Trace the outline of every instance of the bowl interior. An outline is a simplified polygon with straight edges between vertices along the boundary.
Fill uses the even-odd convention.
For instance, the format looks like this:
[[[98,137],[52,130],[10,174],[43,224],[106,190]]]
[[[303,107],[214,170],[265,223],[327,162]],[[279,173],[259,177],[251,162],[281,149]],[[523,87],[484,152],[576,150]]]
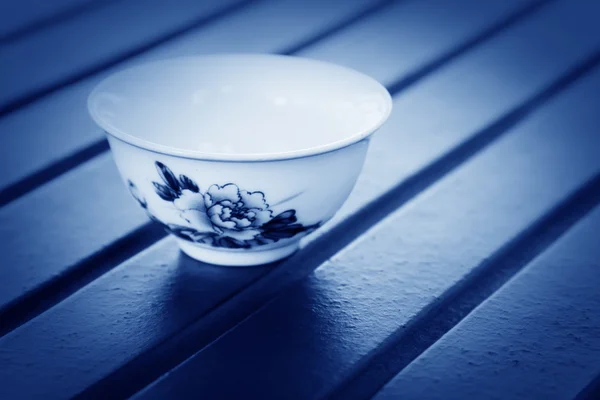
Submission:
[[[89,97],[89,108],[93,117],[107,132],[136,145],[165,152],[188,153],[192,156],[209,156],[264,155],[325,150],[360,140],[381,125],[389,114],[391,107],[390,96],[384,87],[374,80],[355,71],[332,64],[302,58],[270,55],[215,55],[173,59],[154,62],[124,70],[108,78],[99,84]]]

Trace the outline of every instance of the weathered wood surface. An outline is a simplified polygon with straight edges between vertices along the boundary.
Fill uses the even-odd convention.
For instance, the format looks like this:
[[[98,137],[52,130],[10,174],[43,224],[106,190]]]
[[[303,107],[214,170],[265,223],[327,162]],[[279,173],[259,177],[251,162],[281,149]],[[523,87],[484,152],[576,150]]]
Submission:
[[[538,259],[478,308],[385,387],[375,399],[421,399],[482,398],[493,399],[516,398],[571,399],[600,372],[600,322],[596,316],[600,305],[598,290],[600,286],[600,260],[598,256],[598,238],[600,234],[600,208],[596,210]]]

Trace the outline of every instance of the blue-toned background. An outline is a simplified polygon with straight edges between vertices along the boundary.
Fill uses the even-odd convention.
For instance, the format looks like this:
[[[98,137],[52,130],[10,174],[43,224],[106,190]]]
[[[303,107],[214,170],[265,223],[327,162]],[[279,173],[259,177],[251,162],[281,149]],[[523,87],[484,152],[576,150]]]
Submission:
[[[593,0],[254,0],[0,0],[0,399],[128,398],[285,399],[405,399],[600,399],[600,157],[600,2]],[[120,180],[103,132],[91,121],[86,108],[87,95],[100,80],[126,66],[168,57],[225,52],[278,53],[329,61],[364,72],[384,84],[393,96],[394,110],[388,122],[372,138],[366,163],[353,193],[333,220],[304,241],[299,252],[281,262],[253,268],[218,267],[194,261],[181,253],[162,228],[148,220]]]

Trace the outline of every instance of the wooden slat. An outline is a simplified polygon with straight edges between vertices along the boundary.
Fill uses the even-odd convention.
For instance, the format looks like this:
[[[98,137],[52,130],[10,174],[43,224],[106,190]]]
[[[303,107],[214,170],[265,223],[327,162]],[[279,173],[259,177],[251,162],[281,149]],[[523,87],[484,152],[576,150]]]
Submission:
[[[598,108],[590,106],[600,89],[600,69],[592,77],[584,79],[465,165],[363,236],[300,283],[291,288],[140,394],[136,399],[183,398],[197,392],[208,398],[314,399],[328,397],[357,370],[363,368],[379,347],[400,339],[405,330],[435,314],[435,308],[451,298],[455,285],[467,280],[490,255],[515,238],[536,221],[559,204],[569,194],[600,174],[600,160],[597,156],[600,140],[596,128],[600,122]],[[445,366],[460,374],[453,362]],[[353,392],[340,398],[362,397]],[[596,192],[600,194],[600,179],[596,179]],[[429,395],[426,388],[420,394]]]
[[[0,61],[4,73],[0,75],[0,114],[12,104],[66,84],[97,70],[100,66],[117,62],[131,54],[182,29],[187,26],[238,3],[242,4],[242,0],[128,0],[116,2],[91,10],[63,23],[51,26],[36,35],[31,35],[19,40],[3,44],[0,48]]]
[[[83,12],[91,7],[100,6],[114,0],[55,0],[51,1],[41,0],[5,0],[0,3],[0,43],[10,40],[14,40],[43,27],[63,21],[69,17],[73,17],[78,13]]]
[[[268,271],[266,267],[230,270],[222,267],[202,265],[180,253],[174,240],[168,239],[129,261],[126,268],[118,268],[103,277],[111,281],[109,287],[100,282],[94,282],[81,291],[82,301],[68,299],[69,312],[54,314],[49,325],[42,327],[46,339],[55,338],[59,340],[48,347],[44,344],[43,356],[35,358],[34,364],[15,362],[17,358],[33,356],[32,348],[22,347],[27,341],[32,344],[42,338],[32,336],[37,329],[16,331],[1,339],[3,343],[0,353],[3,367],[0,372],[0,399],[59,399],[70,398],[156,344],[156,340],[166,339],[178,333],[175,327],[182,328],[191,323],[196,316],[204,314],[227,296],[233,295],[245,286]],[[4,381],[9,375],[18,376],[19,382]],[[122,398],[125,396],[116,394],[100,398]],[[101,300],[95,296],[97,290],[105,294]],[[150,363],[147,368],[156,368]]]
[[[467,398],[504,399],[528,398],[533,399],[572,399],[600,370],[600,260],[598,256],[598,239],[600,235],[600,209],[597,209],[565,237],[481,306],[408,367],[380,392],[376,399],[463,399]]]
[[[473,29],[482,29],[490,24],[488,18],[482,18],[483,14],[501,16],[514,7],[515,3],[481,4],[477,0],[462,1],[451,6],[439,1],[413,2],[409,4],[399,4],[396,9],[406,9],[402,16],[391,12],[381,13],[374,18],[377,23],[377,29],[373,29],[373,24],[369,20],[358,24],[337,40],[323,42],[310,49],[310,57],[346,65],[364,71],[387,86],[393,85],[398,76],[408,75],[416,70],[415,66],[422,66],[439,57],[444,50],[449,48],[449,43],[457,43],[460,39],[465,40]],[[466,26],[453,26],[454,21],[460,21]],[[349,51],[348,46],[349,42],[356,51]],[[521,2],[522,7],[534,2],[525,3]],[[385,54],[385,62],[379,62]],[[364,66],[367,59],[369,66]]]
[[[0,310],[21,296],[27,295],[52,279],[74,268],[77,264],[113,241],[120,239],[149,222],[128,196],[127,191],[119,178],[110,154],[105,154],[18,200],[0,209],[0,238],[5,240],[7,251],[4,257],[6,276],[0,283]],[[253,13],[220,25],[218,30],[206,32],[204,46],[197,48],[207,51],[217,48],[253,51],[269,51],[301,40],[362,8],[367,1],[339,2],[337,7],[322,8],[319,1],[288,0],[284,5],[280,0],[255,8]],[[23,224],[36,224],[39,233],[36,238],[36,247],[31,247],[31,235],[22,229]],[[78,119],[88,119],[86,110],[74,109],[72,113],[80,113]],[[33,151],[48,151],[37,145],[32,147]],[[262,30],[255,27],[268,24],[271,28]],[[295,21],[295,27],[291,26],[291,20]],[[282,32],[278,35],[273,34],[278,30]]]
[[[125,187],[117,187],[114,182],[121,183],[117,170],[112,165],[113,161],[110,154],[106,154],[85,164],[77,170],[65,175],[57,182],[44,186],[33,192],[21,201],[9,204],[0,210],[0,237],[3,241],[3,269],[5,273],[0,284],[0,310],[21,297],[37,289],[46,282],[59,278],[61,274],[76,266],[81,260],[104,248],[130,231],[147,223],[146,215],[132,207],[114,206],[121,204],[129,204],[131,198]],[[32,230],[24,228],[32,226]]]
[[[81,155],[75,159],[88,157],[98,151],[94,144],[100,143],[100,150],[107,148],[102,144],[103,134],[91,120],[86,109],[86,99],[91,89],[99,80],[116,69],[113,68],[54,94],[0,120],[0,146],[5,149],[5,156],[0,161],[0,199],[11,196],[4,192],[29,176],[57,163],[69,156]],[[446,10],[447,6],[436,0],[425,2],[403,0],[392,10],[378,14],[380,25],[377,30],[371,25],[351,30],[352,41],[343,40],[331,45],[331,55],[346,57],[339,62],[361,67],[369,60],[370,67],[366,70],[382,81],[391,80],[398,76],[396,68],[409,70],[437,56],[442,49],[447,49],[469,36],[475,29],[483,29],[489,20],[482,17],[481,21],[469,19],[465,27],[446,22],[462,17],[454,12],[470,15],[483,7],[475,1],[457,3],[456,10],[432,16],[432,23],[426,21],[427,13],[434,9]],[[342,20],[346,14],[336,13],[337,8],[344,6],[356,10],[375,3],[367,1],[327,2],[312,0],[303,3],[286,0],[262,2],[242,10],[197,32],[191,33],[132,60],[126,64],[173,56],[218,52],[273,52],[288,49],[290,37],[303,37],[305,21],[320,18],[334,22]],[[524,7],[537,2],[529,0],[518,2],[512,0],[508,2],[494,2],[486,6],[490,15],[502,16],[519,5]],[[374,57],[393,57],[394,63],[384,71],[376,64],[387,64],[360,55],[369,53]],[[377,46],[370,50],[374,43],[355,44],[357,36],[376,36],[380,29],[383,33],[376,40]],[[399,9],[422,23],[416,29],[411,20],[397,14]],[[414,47],[413,38],[414,32],[423,32],[418,46]],[[271,17],[278,10],[288,10],[281,19]],[[269,37],[272,47],[261,46],[261,38]],[[352,59],[347,43],[353,48],[365,50],[355,52]],[[324,48],[314,56],[326,56],[330,52]],[[322,11],[315,15],[315,7]],[[37,143],[36,147],[29,146],[33,142]],[[228,29],[235,25],[238,29]]]
[[[185,357],[187,350],[180,347],[188,339],[182,327],[204,316],[213,307],[227,300],[243,287],[240,281],[228,291],[224,290],[206,303],[197,299],[180,303],[165,291],[162,282],[185,281],[178,266],[181,261],[168,238],[149,250],[138,259],[124,264],[26,325],[0,340],[0,354],[6,355],[7,374],[16,373],[12,388],[6,387],[7,393],[23,391],[45,393],[73,393],[86,387],[118,366],[143,365],[141,375],[153,373],[179,357]],[[504,113],[533,95],[555,79],[577,60],[589,55],[595,41],[589,40],[586,46],[574,48],[563,41],[564,36],[584,41],[592,35],[578,36],[573,31],[557,32],[556,37],[543,40],[548,14],[539,12],[535,17],[508,31],[485,47],[480,48],[423,83],[427,95],[419,98],[420,88],[416,87],[397,100],[410,105],[412,96],[421,103],[412,108],[419,111],[392,117],[392,122],[375,136],[365,172],[353,197],[341,213],[346,219],[360,207],[381,195],[461,142],[472,137],[489,123],[492,117]],[[500,49],[504,49],[501,57],[512,57],[523,53],[547,61],[528,67],[529,61],[522,61],[519,69],[531,76],[524,85],[515,85],[496,98],[498,103],[487,102],[474,114],[469,107],[487,98],[486,87],[493,91],[501,81],[477,80],[491,72],[479,70],[478,66]],[[103,314],[104,321],[111,321],[109,334],[99,329],[103,322],[89,330],[85,325],[65,328],[65,322],[86,309],[86,304],[110,304],[110,307],[96,308],[84,318],[92,318],[97,313]],[[456,105],[461,118],[447,121],[447,135],[439,135],[428,115],[442,114],[449,105],[444,100]],[[466,73],[473,75],[475,80],[470,92],[457,99],[445,91],[450,83]],[[119,318],[124,309],[134,310],[138,302],[146,304],[147,299],[155,299],[154,312],[142,313],[132,312],[127,320]],[[222,322],[236,313],[220,314],[221,323],[203,325],[218,330],[206,336],[193,335],[193,345],[200,346],[222,327]],[[33,357],[44,357],[50,350],[53,367],[51,373],[42,365],[38,368],[26,366]],[[58,345],[65,334],[78,336],[80,342],[59,350]],[[35,343],[36,351],[28,350],[25,344],[39,334],[39,328],[49,333]],[[94,363],[95,367],[84,374],[80,368],[84,360],[77,356],[84,347],[87,363]],[[293,260],[280,266],[276,272],[296,271],[299,265]],[[235,310],[243,310],[256,302],[242,297],[235,305]],[[402,148],[413,158],[401,158],[383,149]],[[121,277],[131,274],[133,270],[139,270],[140,279],[131,284]],[[553,20],[559,21],[566,10],[559,8],[548,12]],[[406,53],[406,62],[420,62],[418,47],[414,53]],[[144,359],[141,353],[152,354],[156,347],[162,361]],[[119,337],[126,332],[136,332],[136,346],[131,346],[131,339]],[[70,375],[69,382],[61,382],[53,377],[53,373]],[[502,77],[505,66],[491,64],[492,71]],[[398,7],[398,17],[412,18],[406,8]],[[512,65],[503,79],[521,81],[520,76],[512,77]],[[467,33],[465,25],[457,22],[446,24]],[[224,274],[234,279],[239,270],[226,268]],[[255,272],[244,285],[264,274],[265,270]],[[176,319],[162,310],[179,310]],[[408,120],[413,129],[407,131],[401,128]],[[487,14],[487,22],[503,16]],[[176,332],[180,332],[175,340],[163,342]],[[122,290],[110,292],[117,281]],[[126,385],[136,380],[129,376],[122,384]],[[369,59],[361,68],[368,71]],[[329,231],[337,225],[332,224],[323,230]],[[31,380],[38,382],[35,386],[26,384]],[[199,275],[208,270],[198,268]],[[95,357],[102,359],[96,367]],[[414,69],[402,64],[403,70]],[[343,40],[344,34],[332,40]],[[381,170],[390,171],[384,177]],[[563,57],[554,57],[558,51]],[[161,329],[148,329],[150,325]],[[414,7],[409,2],[404,7]],[[279,282],[272,282],[276,289]],[[586,27],[585,17],[581,24]],[[170,343],[176,348],[167,348]]]

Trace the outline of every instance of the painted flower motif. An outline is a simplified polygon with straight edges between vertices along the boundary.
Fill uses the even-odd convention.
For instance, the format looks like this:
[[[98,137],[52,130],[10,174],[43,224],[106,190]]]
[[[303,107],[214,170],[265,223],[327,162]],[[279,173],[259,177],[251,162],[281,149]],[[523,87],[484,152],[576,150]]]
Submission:
[[[287,210],[275,216],[267,201],[263,192],[243,190],[231,182],[223,185],[213,184],[203,193],[197,184],[185,175],[176,176],[164,163],[156,162],[156,167],[162,182],[153,182],[156,194],[163,200],[171,202],[178,211],[181,218],[181,224],[166,223],[161,222],[169,231],[181,238],[195,242],[217,247],[234,248],[249,248],[274,243],[282,239],[290,238],[301,233],[308,233],[319,227],[320,223],[308,226],[297,223],[296,210]],[[153,220],[158,220],[149,212],[146,200],[142,197],[134,184],[129,180],[129,187],[132,194]]]

